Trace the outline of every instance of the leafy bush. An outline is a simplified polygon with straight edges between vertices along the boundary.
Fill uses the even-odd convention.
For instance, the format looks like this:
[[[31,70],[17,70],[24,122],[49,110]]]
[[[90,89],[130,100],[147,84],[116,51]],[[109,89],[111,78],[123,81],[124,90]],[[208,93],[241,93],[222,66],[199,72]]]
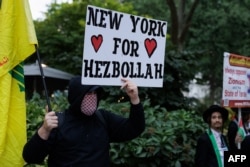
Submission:
[[[167,166],[171,167],[188,166],[192,167],[194,164],[194,158],[196,142],[200,134],[204,132],[206,126],[203,121],[201,117],[199,116],[193,111],[178,110],[169,112],[164,108],[157,106],[151,107],[149,100],[143,102],[144,107],[145,111],[146,125],[146,130],[137,138],[131,141],[124,143],[115,143],[111,144],[111,149],[110,153],[112,162],[114,167],[117,166],[131,167],[135,166],[140,167],[156,167]],[[126,116],[128,116],[129,107],[129,103],[118,103],[114,105],[110,105],[110,103],[105,103],[103,100],[101,104],[102,107]]]
[[[31,99],[27,101],[26,107],[27,113],[26,111],[27,117],[26,116],[27,124],[27,133],[28,141],[30,138],[35,132],[43,121],[43,119],[45,114],[45,110],[44,108],[46,104],[44,99],[43,101],[38,93],[34,93],[32,98]]]
[[[131,141],[120,143],[111,143],[110,154],[112,163],[112,167],[159,167],[163,166],[174,167],[189,167],[193,166],[194,155],[196,142],[199,135],[204,132],[206,126],[201,117],[197,115],[194,111],[177,110],[171,112],[159,106],[150,106],[150,99],[143,102],[145,111],[146,127],[145,131],[137,138]],[[28,140],[40,125],[42,123],[45,112],[46,101],[41,99],[41,98],[38,94],[34,94],[33,98],[27,102],[27,128]],[[108,101],[101,101],[99,107],[100,108],[104,108],[118,114],[123,115],[126,117],[129,115],[129,110],[130,106],[129,102],[113,103],[112,104]],[[66,93],[56,92],[51,98],[51,102],[53,110],[58,111],[64,110],[68,105]]]

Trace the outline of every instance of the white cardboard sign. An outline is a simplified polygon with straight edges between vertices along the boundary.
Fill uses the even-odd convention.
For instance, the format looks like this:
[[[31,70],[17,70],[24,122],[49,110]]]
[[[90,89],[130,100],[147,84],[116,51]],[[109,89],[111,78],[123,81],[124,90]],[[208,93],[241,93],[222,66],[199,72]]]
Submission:
[[[223,79],[223,93],[222,91],[223,106],[234,107],[238,108],[249,107],[250,105],[250,58],[248,57],[234,54],[225,52],[224,55]]]
[[[133,15],[88,5],[87,8],[86,22],[84,43],[82,71],[82,84],[121,86],[121,78],[129,78],[135,82],[138,86],[147,87],[162,87],[163,85],[165,48],[167,27],[167,22],[158,20],[151,19]]]

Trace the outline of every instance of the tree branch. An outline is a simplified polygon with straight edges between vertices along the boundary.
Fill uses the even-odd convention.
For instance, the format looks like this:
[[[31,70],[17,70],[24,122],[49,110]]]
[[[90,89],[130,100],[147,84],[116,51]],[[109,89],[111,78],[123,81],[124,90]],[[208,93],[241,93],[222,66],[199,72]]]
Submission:
[[[166,0],[167,3],[170,9],[171,13],[171,23],[172,21],[171,29],[171,33],[170,31],[171,36],[171,40],[173,44],[177,44],[178,42],[177,43],[178,39],[178,26],[179,28],[178,21],[178,17],[176,7],[174,2],[172,1],[174,0]]]
[[[185,20],[183,29],[182,30],[181,34],[179,39],[181,43],[183,43],[185,39],[187,32],[191,24],[191,22],[194,12],[197,7],[199,3],[199,0],[195,0],[195,2],[193,3],[189,13],[188,14]]]
[[[171,40],[174,45],[177,45],[178,50],[182,50],[182,47],[186,36],[189,28],[191,24],[191,22],[194,12],[198,5],[200,0],[195,0],[191,6],[191,8],[188,13],[186,18],[185,15],[186,1],[184,0],[180,0],[179,9],[176,8],[176,0],[166,0],[167,3],[170,9],[171,15],[171,23],[172,21],[171,28]]]

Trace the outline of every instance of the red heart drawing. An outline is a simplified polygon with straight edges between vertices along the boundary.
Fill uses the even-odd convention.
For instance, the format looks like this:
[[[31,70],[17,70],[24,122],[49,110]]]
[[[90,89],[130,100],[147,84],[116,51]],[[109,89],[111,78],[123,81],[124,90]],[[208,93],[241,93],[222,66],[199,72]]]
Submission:
[[[150,58],[157,47],[157,43],[155,39],[154,38],[150,40],[151,39],[146,38],[148,39],[145,39],[144,44],[149,57]]]
[[[99,34],[98,36],[93,35],[91,38],[91,42],[93,47],[94,47],[95,52],[99,52],[98,51],[103,41],[103,36]]]

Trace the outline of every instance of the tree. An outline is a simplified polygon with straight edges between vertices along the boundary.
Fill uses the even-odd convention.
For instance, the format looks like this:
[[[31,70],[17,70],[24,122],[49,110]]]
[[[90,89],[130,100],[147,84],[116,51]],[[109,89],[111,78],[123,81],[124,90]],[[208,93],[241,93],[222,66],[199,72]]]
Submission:
[[[159,104],[170,110],[181,108],[187,108],[191,106],[193,99],[185,98],[182,91],[188,91],[188,86],[190,81],[194,78],[195,74],[195,70],[197,65],[196,56],[193,52],[189,50],[185,50],[184,45],[186,41],[194,12],[197,7],[199,0],[192,1],[174,0],[170,0],[162,1],[164,0],[149,1],[151,0],[138,1],[126,0],[126,2],[130,2],[134,4],[135,8],[138,12],[139,15],[146,15],[150,12],[150,16],[156,19],[166,20],[168,23],[168,37],[166,45],[165,62],[164,80],[164,84],[163,89],[149,89],[146,94],[153,99],[157,99],[151,102],[154,105]]]
[[[246,13],[249,13],[249,6],[245,5],[250,3],[249,0],[244,1],[240,1],[236,4],[235,1],[202,1],[197,11],[197,15],[194,16],[194,21],[190,30],[187,47],[190,51],[191,50],[195,51],[200,54],[199,65],[196,70],[202,72],[202,77],[200,82],[208,84],[210,87],[210,93],[209,95],[210,103],[218,102],[221,100],[222,86],[222,81],[223,52],[229,52],[247,56],[249,55],[250,50],[249,46],[250,42],[249,38],[250,16]]]
[[[123,2],[109,0],[103,1],[92,1],[91,2],[81,0],[83,1],[75,1],[71,4],[64,3],[60,4],[52,3],[49,8],[45,20],[36,22],[37,34],[43,62],[49,65],[53,64],[54,67],[68,71],[75,74],[81,74],[81,69],[82,55],[84,34],[85,16],[86,18],[85,11],[87,4],[92,4],[101,7],[112,9],[119,11],[133,14],[137,14],[133,9],[132,5],[128,2],[123,1]],[[194,61],[187,59],[188,52],[184,53],[179,53],[175,51],[178,47],[172,41],[172,44],[168,35],[165,63],[165,70],[163,88],[142,88],[140,92],[142,97],[151,99],[152,106],[160,104],[169,110],[181,108],[186,108],[190,102],[183,95],[182,91],[187,90],[189,80],[193,78],[193,72],[187,69],[194,66]],[[140,2],[133,6],[137,8],[139,15],[150,17],[157,19],[163,19],[167,13],[164,6],[166,4],[159,0],[155,1],[145,1],[145,3]],[[121,95],[116,91],[111,88],[107,88],[109,94],[113,95],[114,99],[122,99]],[[150,6],[151,10],[144,11],[141,9],[145,9],[145,6]]]
[[[166,0],[166,1],[171,12],[171,42],[175,45],[177,46],[177,51],[181,52],[184,48],[183,47],[185,41],[190,27],[191,25],[192,18],[197,7],[199,3],[199,0],[186,1],[182,0],[177,0],[179,1],[173,0]],[[178,4],[176,3],[179,2]]]
[[[48,65],[70,72],[79,76],[81,73],[83,51],[84,33],[85,25],[86,11],[87,5],[94,5],[111,9],[128,13],[135,13],[131,5],[126,3],[122,4],[118,1],[109,0],[101,1],[96,1],[78,0],[71,3],[67,3],[57,4],[56,1],[49,5],[48,11],[45,14],[45,19],[40,21],[35,21],[35,25],[38,39],[39,43],[39,51],[43,62]],[[33,61],[37,57],[33,56],[27,61]]]
[[[90,4],[123,12],[145,16],[168,21],[168,33],[166,46],[164,79],[163,88],[142,88],[140,92],[145,99],[151,99],[151,104],[155,105],[159,104],[169,110],[192,107],[196,99],[185,98],[182,91],[189,91],[188,87],[191,80],[197,79],[198,83],[210,85],[209,103],[220,102],[222,83],[222,67],[223,61],[222,56],[224,51],[246,55],[249,53],[249,18],[248,14],[249,10],[249,0],[242,0],[235,4],[233,1],[204,1],[194,0],[190,1],[178,0],[157,0],[153,1],[149,0],[137,1],[126,0],[120,1],[108,0],[98,1],[76,0],[71,4],[64,3],[60,4],[52,3],[47,13],[45,20],[36,22],[37,33],[39,42],[40,50],[44,62],[49,65],[77,74],[81,74],[83,42],[84,36],[85,12],[87,4]],[[116,99],[122,98],[118,91],[114,91],[111,87],[106,90]],[[196,74],[201,74],[202,78],[196,78]],[[233,36],[231,34],[238,34]]]

